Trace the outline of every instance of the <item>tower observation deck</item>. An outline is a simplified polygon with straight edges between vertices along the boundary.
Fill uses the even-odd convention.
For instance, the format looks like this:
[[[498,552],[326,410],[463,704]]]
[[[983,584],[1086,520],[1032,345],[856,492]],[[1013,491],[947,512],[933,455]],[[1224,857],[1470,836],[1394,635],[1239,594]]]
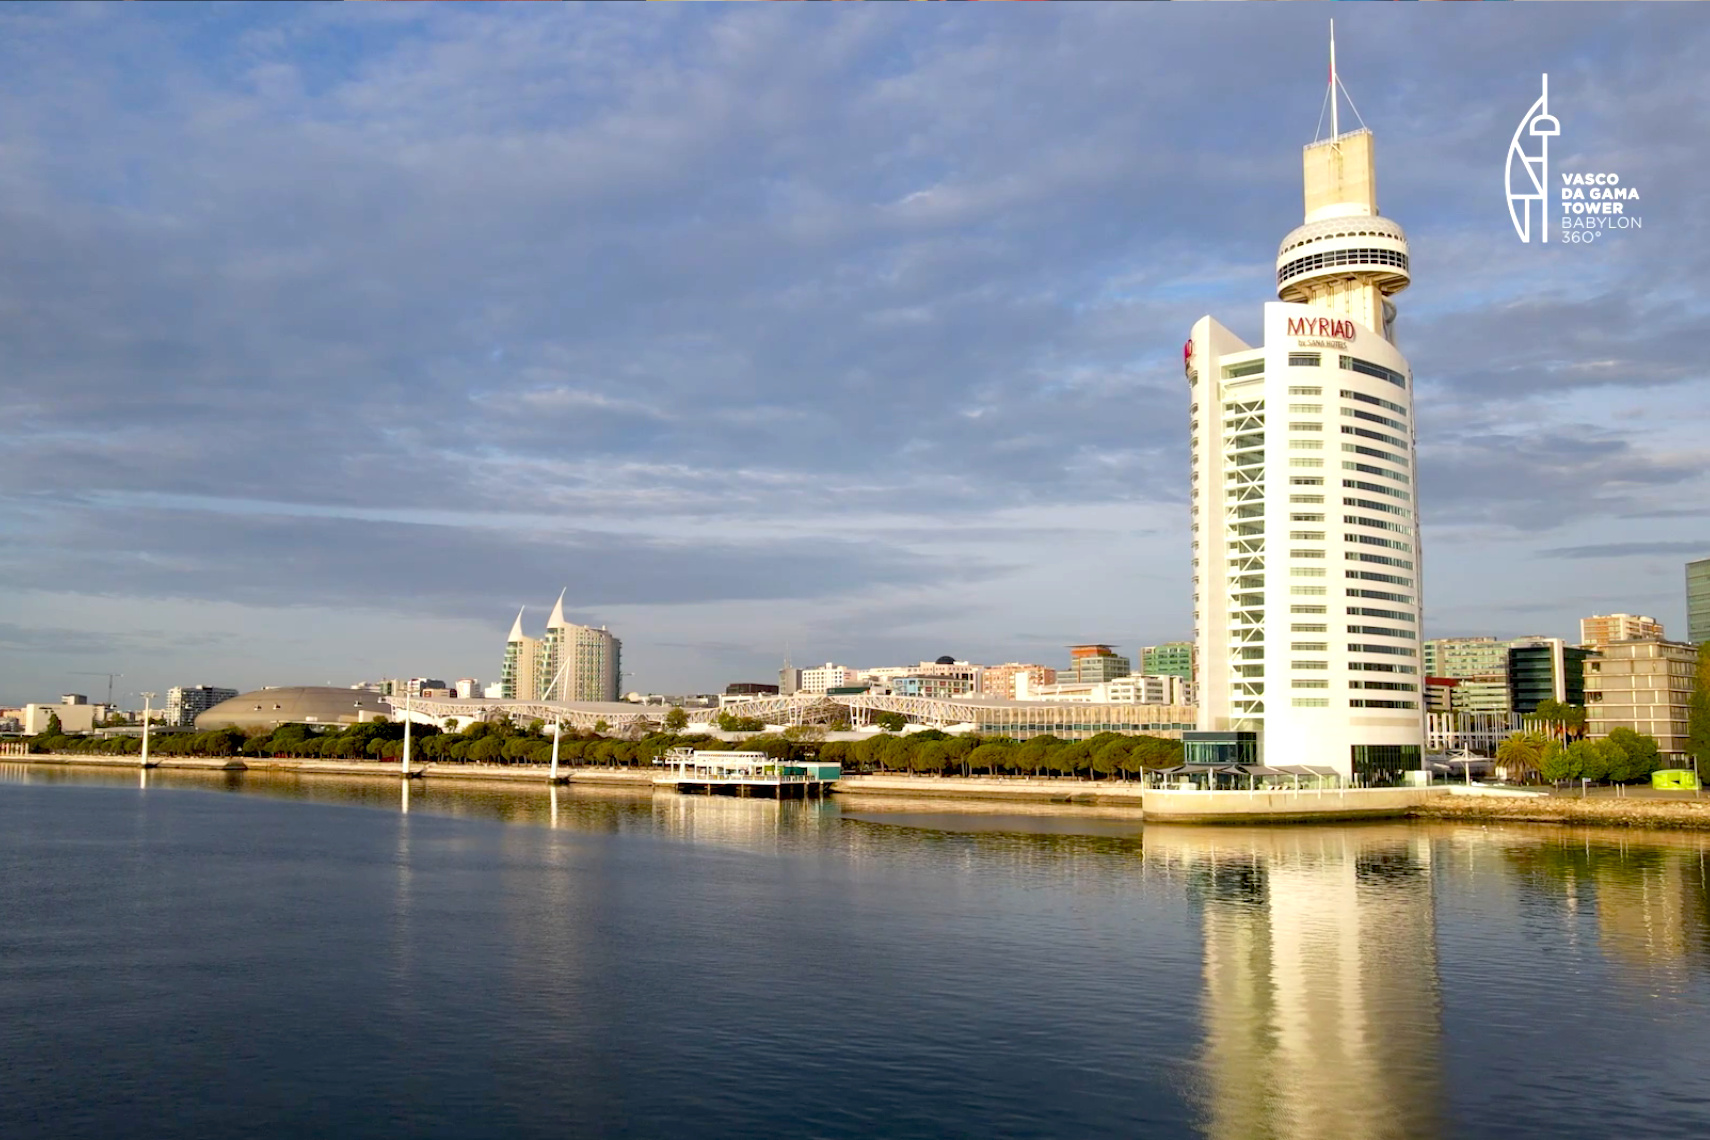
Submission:
[[[1308,305],[1359,321],[1392,341],[1396,308],[1388,299],[1411,283],[1407,240],[1402,227],[1376,213],[1374,141],[1371,131],[1362,128],[1304,148],[1305,222],[1284,237],[1277,254],[1277,290],[1280,300]]]

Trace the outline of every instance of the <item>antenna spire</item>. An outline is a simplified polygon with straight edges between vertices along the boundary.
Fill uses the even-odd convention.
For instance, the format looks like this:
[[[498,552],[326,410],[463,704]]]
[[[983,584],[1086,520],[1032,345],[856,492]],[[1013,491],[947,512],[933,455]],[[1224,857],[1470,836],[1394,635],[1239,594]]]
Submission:
[[[1330,20],[1329,79],[1332,127],[1332,138],[1339,136],[1338,103],[1337,94],[1338,80],[1337,76],[1334,28],[1334,19]]]

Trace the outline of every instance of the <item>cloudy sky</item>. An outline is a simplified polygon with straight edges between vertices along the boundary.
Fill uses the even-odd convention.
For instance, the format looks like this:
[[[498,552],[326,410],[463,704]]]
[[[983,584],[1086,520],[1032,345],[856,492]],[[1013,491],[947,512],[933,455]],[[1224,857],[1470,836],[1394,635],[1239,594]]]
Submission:
[[[1178,350],[1193,319],[1208,312],[1255,340],[1280,238],[1300,221],[1299,146],[1312,140],[1324,94],[1326,10],[1307,5],[482,5],[0,6],[0,703],[106,690],[88,671],[121,671],[118,693],[183,684],[346,683],[387,674],[493,677],[517,607],[537,625],[562,587],[574,619],[610,625],[625,641],[626,687],[680,692],[771,675],[782,656],[863,666],[941,655],[1056,663],[1075,639],[1135,645],[1189,636],[1186,407]],[[1575,634],[1581,614],[1647,612],[1684,634],[1683,561],[1710,553],[1706,317],[1710,14],[1698,5],[1353,5],[1336,11],[1343,78],[1378,142],[1380,208],[1408,229],[1415,262],[1398,334],[1417,371],[1429,634]],[[1544,72],[1550,72],[1558,170],[1612,170],[1641,191],[1644,227],[1589,247],[1519,244],[1502,198],[1503,153]]]

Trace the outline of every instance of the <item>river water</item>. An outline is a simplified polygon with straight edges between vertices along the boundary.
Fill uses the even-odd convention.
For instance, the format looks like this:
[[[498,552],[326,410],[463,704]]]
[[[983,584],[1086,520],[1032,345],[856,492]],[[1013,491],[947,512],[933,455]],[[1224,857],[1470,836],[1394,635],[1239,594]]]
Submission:
[[[1119,810],[864,799],[808,803],[252,775],[140,774],[0,765],[0,1136],[673,1137],[1710,1137],[1710,925],[1706,841],[1698,835],[1453,825],[1144,829]]]

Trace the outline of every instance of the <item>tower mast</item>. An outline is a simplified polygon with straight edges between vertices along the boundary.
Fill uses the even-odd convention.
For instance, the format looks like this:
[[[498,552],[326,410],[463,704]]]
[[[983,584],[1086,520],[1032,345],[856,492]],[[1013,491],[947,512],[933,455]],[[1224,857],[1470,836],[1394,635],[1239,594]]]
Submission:
[[[1332,140],[1339,136],[1338,104],[1337,91],[1338,81],[1337,77],[1334,29],[1334,19],[1330,23],[1330,72],[1329,76],[1332,128]]]

